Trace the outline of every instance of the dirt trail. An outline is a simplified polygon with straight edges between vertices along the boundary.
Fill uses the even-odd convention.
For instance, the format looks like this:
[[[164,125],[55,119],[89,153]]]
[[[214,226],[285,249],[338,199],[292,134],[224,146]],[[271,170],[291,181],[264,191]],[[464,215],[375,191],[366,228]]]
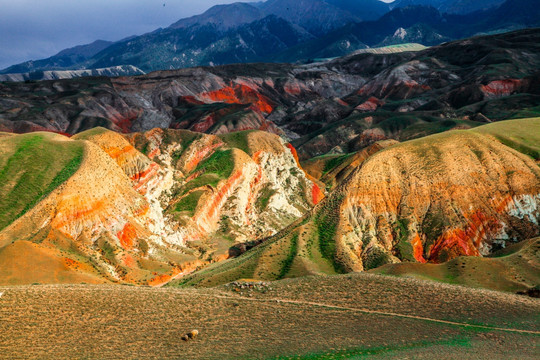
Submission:
[[[285,304],[291,304],[313,306],[334,309],[344,310],[362,313],[411,319],[426,321],[450,325],[460,326],[470,328],[478,328],[499,331],[540,335],[540,331],[527,330],[511,328],[504,328],[485,325],[474,325],[466,323],[430,318],[426,317],[389,312],[373,310],[357,308],[314,302],[285,299],[275,298],[262,299],[258,298],[248,298],[240,296],[232,296],[221,292],[225,295],[214,295],[215,297],[225,299],[244,300],[258,302],[273,302]]]

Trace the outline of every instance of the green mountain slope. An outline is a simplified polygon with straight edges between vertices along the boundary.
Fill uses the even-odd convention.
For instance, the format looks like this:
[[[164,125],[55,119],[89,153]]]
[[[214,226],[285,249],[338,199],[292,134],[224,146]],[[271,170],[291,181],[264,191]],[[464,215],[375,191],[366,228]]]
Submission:
[[[0,194],[0,231],[16,219],[23,215],[37,203],[65,181],[78,169],[83,157],[83,144],[80,142],[62,141],[61,137],[51,133],[34,133],[16,136],[0,133]]]

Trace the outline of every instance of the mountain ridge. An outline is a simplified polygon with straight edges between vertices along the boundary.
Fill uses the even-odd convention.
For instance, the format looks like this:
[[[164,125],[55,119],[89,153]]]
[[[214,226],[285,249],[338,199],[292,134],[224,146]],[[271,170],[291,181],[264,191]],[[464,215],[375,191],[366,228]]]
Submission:
[[[427,45],[435,45],[445,41],[467,37],[477,34],[512,30],[525,27],[540,26],[538,10],[533,0],[508,0],[499,7],[491,7],[472,14],[443,14],[435,8],[427,6],[405,7],[395,7],[392,11],[381,13],[380,19],[359,22],[361,16],[353,14],[359,7],[372,8],[373,2],[364,2],[353,5],[336,1],[337,6],[318,0],[302,1],[274,0],[262,4],[237,3],[216,6],[201,15],[181,20],[167,28],[117,42],[112,44],[90,58],[85,57],[76,62],[61,62],[58,57],[15,65],[2,71],[3,73],[28,72],[39,70],[74,68],[101,68],[113,66],[132,65],[140,68],[145,72],[183,67],[221,65],[226,63],[269,61],[287,62],[341,56],[361,48],[408,42],[423,42]],[[267,16],[276,16],[282,20],[273,20],[278,26],[281,39],[292,39],[284,47],[266,39],[273,36],[262,24],[269,21]],[[257,41],[244,40],[246,30],[252,34],[262,33],[262,38]],[[244,54],[233,56],[238,49]]]
[[[264,14],[259,8],[247,3],[237,2],[232,4],[222,5],[215,5],[200,15],[196,15],[188,18],[182,19],[169,26],[169,28],[176,29],[186,28],[195,25],[203,25],[214,24],[219,31],[224,31],[264,18],[266,14]]]

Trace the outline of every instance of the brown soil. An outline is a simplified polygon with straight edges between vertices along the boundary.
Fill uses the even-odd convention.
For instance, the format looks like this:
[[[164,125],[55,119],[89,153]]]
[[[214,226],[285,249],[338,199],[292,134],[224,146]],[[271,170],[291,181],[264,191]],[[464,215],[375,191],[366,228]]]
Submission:
[[[538,300],[527,297],[412,280],[363,274],[311,277],[264,284],[258,288],[240,283],[205,290],[161,289],[119,286],[29,286],[0,288],[3,294],[0,298],[0,351],[7,359],[31,358],[138,359],[142,358],[229,359],[303,358],[316,359],[339,358],[360,358],[370,354],[373,358],[504,359],[512,358],[533,359],[539,356],[538,316],[540,307]],[[201,333],[197,338],[186,342],[180,336],[194,329]]]

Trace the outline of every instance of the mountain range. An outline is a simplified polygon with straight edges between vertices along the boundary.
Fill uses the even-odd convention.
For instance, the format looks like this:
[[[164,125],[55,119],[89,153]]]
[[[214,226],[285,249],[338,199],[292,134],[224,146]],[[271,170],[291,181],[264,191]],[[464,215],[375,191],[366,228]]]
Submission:
[[[5,358],[104,359],[352,359],[368,357],[386,359],[537,359],[540,285],[540,31],[537,0],[399,0],[389,4],[373,0],[269,0],[265,2],[220,5],[164,29],[110,43],[102,41],[65,50],[48,59],[16,65],[0,77],[0,345]]]
[[[165,284],[215,285],[243,278],[276,279],[313,274],[369,270],[398,263],[438,264],[465,256],[487,257],[511,245],[540,235],[539,123],[540,107],[540,30],[530,29],[495,35],[476,37],[426,48],[415,44],[363,50],[337,59],[307,64],[241,64],[160,71],[145,75],[114,78],[101,77],[0,83],[0,138],[3,198],[0,202],[0,267],[4,283],[56,282],[114,282],[157,285]],[[526,291],[535,285],[534,271],[524,264],[510,273],[524,278],[510,281],[504,291]],[[25,269],[37,259],[45,259],[38,279]],[[391,273],[425,272],[421,268],[399,270],[394,264]]]
[[[257,64],[204,67],[158,72],[139,77],[93,78],[87,80],[1,84],[0,130],[12,132],[21,132],[42,130],[73,134],[98,126],[121,132],[146,131],[156,127],[194,130],[215,134],[248,129],[266,129],[292,140],[302,159],[330,152],[351,152],[369,144],[373,139],[390,138],[401,140],[470,121],[482,123],[510,118],[535,116],[538,112],[538,49],[539,31],[533,29],[448,43],[426,49],[418,45],[404,45],[362,50],[344,57],[324,62],[300,65],[280,64]]]
[[[414,5],[422,5],[434,7],[442,13],[453,14],[464,14],[496,8],[505,2],[505,0],[477,0],[473,1],[467,0],[453,0],[449,1],[445,0],[397,0],[389,4],[391,9],[392,8],[404,7]]]
[[[534,0],[483,1],[477,2],[433,0],[398,1],[389,5],[376,0],[362,1],[314,0],[269,0],[261,3],[238,3],[214,6],[203,14],[180,20],[167,28],[112,43],[101,41],[65,50],[47,59],[27,62],[9,67],[0,72],[6,74],[58,70],[72,70],[106,68],[129,65],[146,72],[197,66],[210,66],[234,63],[263,62],[295,62],[313,59],[338,57],[359,49],[412,42],[430,45],[483,33],[492,33],[527,27],[540,26],[540,14]]]

